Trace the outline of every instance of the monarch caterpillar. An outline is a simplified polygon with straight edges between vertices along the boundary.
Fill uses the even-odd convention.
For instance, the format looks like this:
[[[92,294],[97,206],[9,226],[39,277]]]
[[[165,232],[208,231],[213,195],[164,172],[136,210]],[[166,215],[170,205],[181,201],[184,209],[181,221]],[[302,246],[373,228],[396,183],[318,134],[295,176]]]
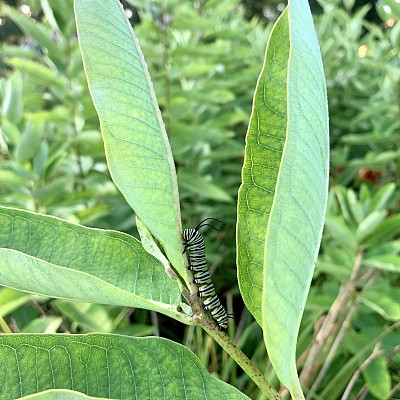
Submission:
[[[205,243],[204,239],[199,231],[199,229],[207,225],[215,228],[211,225],[203,223],[210,219],[218,220],[212,218],[208,218],[200,222],[200,223],[195,229],[186,229],[183,231],[184,253],[186,250],[188,254],[189,264],[188,269],[193,271],[194,278],[193,282],[198,285],[198,296],[203,299],[203,307],[205,311],[209,311],[212,317],[217,324],[220,330],[227,329],[228,323],[228,315],[225,309],[222,305],[216,293],[207,264],[205,254]]]

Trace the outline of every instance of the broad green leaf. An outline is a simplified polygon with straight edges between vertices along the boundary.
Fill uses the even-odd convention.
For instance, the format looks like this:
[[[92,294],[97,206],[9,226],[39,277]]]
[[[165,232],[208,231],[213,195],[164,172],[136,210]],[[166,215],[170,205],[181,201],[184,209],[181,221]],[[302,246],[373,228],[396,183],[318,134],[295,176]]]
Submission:
[[[101,399],[97,397],[96,398],[88,396],[78,392],[69,390],[54,389],[50,390],[47,390],[39,393],[25,396],[19,399],[22,400],[104,400],[104,398]]]
[[[75,9],[79,41],[90,91],[99,116],[107,160],[111,175],[115,183],[137,215],[160,242],[173,266],[180,272],[182,276],[186,276],[182,255],[180,211],[176,174],[171,151],[167,136],[148,71],[138,41],[120,4],[115,0],[75,0]]]
[[[328,177],[328,118],[325,83],[320,53],[308,4],[303,0],[292,0],[276,24],[269,39],[264,66],[257,84],[251,119],[247,136],[245,163],[243,169],[243,182],[239,193],[238,218],[238,254],[239,284],[247,306],[263,328],[268,355],[280,381],[288,387],[294,399],[301,399],[303,396],[296,370],[296,343],[301,319],[310,285],[321,239],[327,199]]]
[[[8,288],[0,288],[0,317],[3,317],[10,313],[29,301],[32,297],[32,295],[16,290]]]
[[[150,309],[178,318],[183,316],[187,324],[189,319],[175,311],[181,300],[177,282],[168,278],[159,262],[145,251],[138,240],[128,235],[118,232],[87,228],[52,217],[9,208],[0,208],[0,273],[0,285],[48,296],[95,303],[121,305]]]
[[[375,398],[379,399],[384,400],[388,399],[391,387],[391,381],[390,374],[388,366],[387,361],[384,356],[378,356],[369,363],[362,371],[365,380],[368,388],[371,393]]]
[[[115,399],[125,399],[152,400],[156,399],[173,400],[180,399],[193,400],[210,399],[231,400],[248,398],[236,389],[209,374],[198,358],[187,348],[168,340],[154,337],[144,338],[132,338],[115,335],[90,334],[86,335],[45,335],[13,334],[0,336],[0,359],[7,360],[7,368],[0,368],[0,380],[2,384],[2,400],[10,400],[49,389],[67,389],[84,393],[90,396]]]
[[[197,174],[190,173],[179,171],[178,177],[180,185],[187,190],[192,193],[197,194],[204,198],[224,202],[232,202],[231,196],[224,190],[220,187],[203,177]]]
[[[271,33],[268,44],[263,68],[258,80],[253,102],[253,108],[246,139],[245,159],[242,174],[242,184],[239,190],[238,203],[238,225],[237,229],[238,253],[237,257],[239,286],[246,306],[262,326],[262,300],[264,253],[265,238],[274,195],[286,135],[287,113],[286,95],[287,67],[289,52],[289,38],[288,15],[287,8],[282,14]]]

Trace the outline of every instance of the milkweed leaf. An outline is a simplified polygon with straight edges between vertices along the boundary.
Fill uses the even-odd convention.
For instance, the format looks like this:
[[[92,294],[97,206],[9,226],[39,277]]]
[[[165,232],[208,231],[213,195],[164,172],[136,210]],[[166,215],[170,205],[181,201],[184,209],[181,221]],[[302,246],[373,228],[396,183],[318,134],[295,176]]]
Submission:
[[[328,177],[328,119],[325,83],[320,53],[308,4],[306,0],[290,0],[288,6],[275,25],[268,42],[264,66],[258,81],[253,104],[253,109],[246,140],[246,156],[242,174],[242,185],[239,192],[237,241],[238,245],[238,274],[240,288],[247,306],[263,329],[265,342],[270,360],[279,379],[290,391],[294,399],[304,399],[296,370],[296,344],[300,323],[309,289],[321,239],[327,199]]]
[[[185,276],[181,244],[181,229],[179,200],[176,174],[170,146],[145,61],[136,37],[120,3],[115,0],[75,0],[75,10],[79,42],[91,95],[99,117],[108,165],[113,180],[137,215],[150,231],[161,243],[172,265]]]
[[[168,278],[161,263],[145,251],[140,242],[131,236],[118,232],[89,228],[67,222],[57,218],[25,211],[0,207],[0,285],[28,292],[54,297],[97,303],[138,307],[158,311],[174,317],[179,316],[176,309],[181,301],[180,292],[176,280]]]
[[[235,388],[213,377],[205,368],[199,359],[187,348],[169,340],[157,337],[137,338],[116,335],[96,334],[79,335],[12,334],[0,336],[0,359],[7,360],[7,368],[0,368],[0,379],[2,383],[2,400],[12,400],[48,389],[66,389],[80,392],[96,398],[153,400],[158,399],[170,400],[181,399],[204,400],[208,399],[239,400],[249,398]],[[32,360],[36,362],[32,369]],[[55,397],[44,397],[48,400]]]

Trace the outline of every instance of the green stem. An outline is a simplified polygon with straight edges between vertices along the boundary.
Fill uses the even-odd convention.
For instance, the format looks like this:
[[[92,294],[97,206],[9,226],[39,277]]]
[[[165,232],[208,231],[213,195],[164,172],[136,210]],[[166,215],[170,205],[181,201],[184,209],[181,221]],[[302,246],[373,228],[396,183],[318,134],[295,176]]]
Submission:
[[[5,333],[12,333],[12,330],[11,330],[2,316],[0,316],[0,327],[3,331]]]
[[[253,363],[230,339],[226,334],[218,329],[213,321],[209,316],[205,315],[200,324],[205,331],[226,351],[247,374],[259,388],[267,398],[269,400],[282,400],[282,398],[275,389]]]

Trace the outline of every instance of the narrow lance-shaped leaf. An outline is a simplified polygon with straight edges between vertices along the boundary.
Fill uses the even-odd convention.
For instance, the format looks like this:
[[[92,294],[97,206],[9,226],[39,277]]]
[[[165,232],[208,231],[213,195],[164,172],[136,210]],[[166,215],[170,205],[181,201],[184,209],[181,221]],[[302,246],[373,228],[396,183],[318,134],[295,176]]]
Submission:
[[[285,10],[271,32],[268,44],[263,68],[258,80],[253,102],[253,108],[246,140],[245,160],[242,173],[242,184],[239,190],[237,239],[238,243],[238,277],[240,289],[246,305],[261,326],[262,324],[262,301],[263,279],[264,249],[265,237],[272,205],[275,193],[275,187],[281,161],[286,134],[287,114],[286,95],[287,66],[289,50],[289,37],[287,15],[287,10]]]
[[[57,218],[9,208],[0,208],[0,285],[49,296],[96,303],[130,306],[155,310],[182,320],[181,315],[187,324],[190,320],[176,311],[181,299],[177,282],[166,275],[160,262],[146,252],[138,240],[128,235],[119,232],[88,228],[63,221]]]
[[[187,348],[168,340],[154,337],[142,338],[132,338],[124,336],[99,334],[77,335],[56,335],[13,334],[0,336],[0,360],[7,360],[7,368],[0,368],[1,400],[12,400],[49,389],[68,389],[83,393],[96,398],[152,400],[156,399],[173,400],[179,399],[196,400],[209,399],[232,400],[249,398],[233,387],[217,379],[209,374],[198,358]],[[36,367],[31,368],[33,359]]]
[[[327,198],[328,168],[328,119],[325,82],[319,49],[308,4],[306,0],[291,0],[288,7],[277,22],[270,37],[264,66],[257,85],[246,145],[246,156],[243,172],[243,183],[239,193],[238,242],[238,266],[240,287],[247,306],[262,326],[269,357],[281,382],[288,387],[295,400],[303,397],[296,369],[296,343],[301,319],[312,276],[321,238]]]
[[[99,116],[107,160],[111,175],[117,186],[138,216],[163,246],[172,265],[185,276],[181,246],[181,231],[180,212],[176,173],[169,143],[148,71],[137,39],[121,6],[117,0],[75,0],[75,9],[79,41],[90,91]]]

